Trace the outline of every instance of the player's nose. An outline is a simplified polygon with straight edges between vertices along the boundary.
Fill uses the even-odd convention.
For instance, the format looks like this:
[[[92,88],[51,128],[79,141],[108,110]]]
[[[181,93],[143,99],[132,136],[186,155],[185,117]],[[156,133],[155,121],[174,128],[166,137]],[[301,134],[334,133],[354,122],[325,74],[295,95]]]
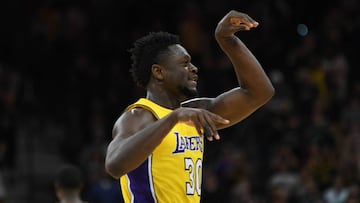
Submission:
[[[190,66],[190,70],[189,68],[190,72],[197,73],[198,72],[198,68],[193,64],[191,62]]]

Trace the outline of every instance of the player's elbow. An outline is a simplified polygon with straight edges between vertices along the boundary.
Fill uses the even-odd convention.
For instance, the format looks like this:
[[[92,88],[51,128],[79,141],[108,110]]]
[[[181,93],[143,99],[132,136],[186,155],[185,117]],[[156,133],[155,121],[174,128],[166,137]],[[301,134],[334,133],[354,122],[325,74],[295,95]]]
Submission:
[[[123,163],[125,163],[121,155],[115,150],[114,149],[113,143],[110,143],[110,144],[108,147],[105,158],[105,168],[106,172],[114,178],[117,179],[119,178],[126,173],[124,169],[125,167]]]
[[[121,176],[125,174],[124,170],[122,170],[121,164],[119,164],[107,157],[105,161],[105,168],[106,172],[114,178],[117,179],[121,177]]]
[[[265,99],[265,103],[271,99],[275,94],[275,89],[271,84],[267,89],[266,91],[264,101]]]
[[[254,96],[256,102],[258,106],[261,106],[267,103],[275,94],[275,88],[271,85],[270,85],[261,92],[258,92],[257,96]]]
[[[271,82],[269,81],[268,83],[264,85],[263,92],[265,102],[269,101],[275,94],[275,89]]]

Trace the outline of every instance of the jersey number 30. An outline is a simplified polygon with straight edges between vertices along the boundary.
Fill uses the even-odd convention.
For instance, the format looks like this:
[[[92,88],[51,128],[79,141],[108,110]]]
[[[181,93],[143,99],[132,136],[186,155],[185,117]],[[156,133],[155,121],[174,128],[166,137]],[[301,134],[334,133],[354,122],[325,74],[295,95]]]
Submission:
[[[196,160],[195,164],[194,161],[190,158],[184,158],[185,164],[185,170],[189,172],[189,181],[186,182],[186,194],[189,195],[194,195],[196,190],[197,195],[201,196],[201,182],[202,176],[201,178],[202,172],[202,161],[200,158]]]

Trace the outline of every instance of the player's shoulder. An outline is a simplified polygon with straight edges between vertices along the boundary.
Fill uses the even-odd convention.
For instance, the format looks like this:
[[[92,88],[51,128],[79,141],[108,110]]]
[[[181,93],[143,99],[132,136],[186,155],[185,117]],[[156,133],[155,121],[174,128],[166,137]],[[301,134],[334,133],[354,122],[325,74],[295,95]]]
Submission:
[[[181,103],[182,108],[183,107],[200,108],[204,109],[208,109],[213,100],[213,98],[206,97],[202,97],[200,98],[196,98],[188,100],[185,101]]]
[[[134,108],[130,110],[123,112],[123,113],[116,121],[113,127],[112,133],[114,137],[120,133],[125,132],[134,132],[138,131],[142,129],[151,123],[155,122],[157,120],[156,119],[152,113],[145,109],[139,108]]]
[[[122,113],[115,123],[115,127],[117,125],[126,125],[133,122],[140,123],[145,122],[143,123],[149,122],[153,122],[155,119],[154,115],[148,110],[146,109],[136,107]]]
[[[124,112],[123,113],[121,116],[122,117],[127,117],[125,118],[134,117],[139,117],[152,115],[152,113],[148,110],[144,108],[139,107],[135,107],[131,109]]]

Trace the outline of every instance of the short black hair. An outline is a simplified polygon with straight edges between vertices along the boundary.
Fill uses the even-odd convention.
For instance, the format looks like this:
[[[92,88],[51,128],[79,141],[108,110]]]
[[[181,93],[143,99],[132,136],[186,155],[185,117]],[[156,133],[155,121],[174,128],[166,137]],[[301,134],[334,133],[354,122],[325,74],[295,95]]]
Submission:
[[[151,70],[151,66],[156,63],[159,63],[160,57],[161,54],[165,52],[170,45],[180,44],[179,36],[177,35],[162,31],[156,32],[151,32],[147,35],[140,38],[134,42],[133,47],[129,51],[131,54],[132,65],[130,71],[135,82],[141,87],[146,87],[149,81],[150,77]]]
[[[73,165],[67,164],[68,165],[64,165],[59,168],[56,174],[55,181],[55,185],[61,188],[69,190],[77,189],[81,188],[83,184],[82,179],[82,174],[79,168]]]

